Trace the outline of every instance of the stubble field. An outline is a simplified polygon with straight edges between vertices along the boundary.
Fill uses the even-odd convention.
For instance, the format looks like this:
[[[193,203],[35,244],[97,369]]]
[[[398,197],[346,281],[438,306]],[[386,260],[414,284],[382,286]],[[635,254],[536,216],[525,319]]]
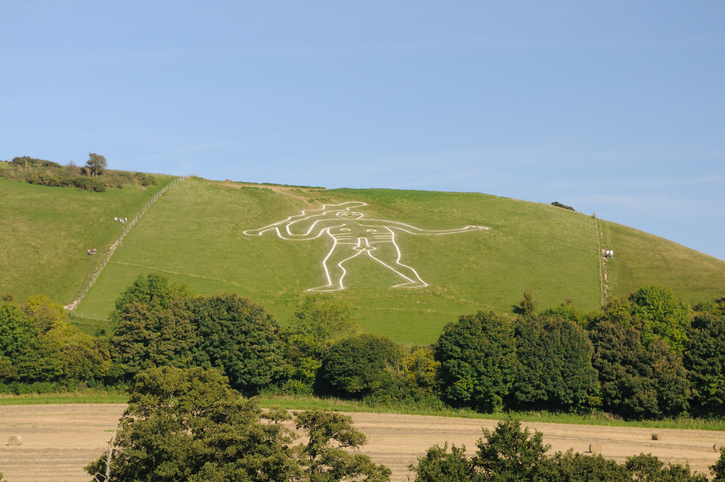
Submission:
[[[8,481],[87,481],[91,478],[83,472],[83,466],[101,455],[125,407],[123,404],[71,404],[61,405],[0,406],[0,471]],[[590,442],[601,443],[603,456],[621,462],[631,455],[650,453],[667,462],[689,462],[692,469],[706,473],[719,457],[712,449],[714,443],[725,441],[723,432],[688,430],[657,430],[664,434],[664,440],[651,440],[652,429],[542,423],[525,423],[530,429],[544,432],[544,442],[552,445],[550,450],[587,452]],[[392,481],[406,481],[412,475],[407,468],[432,445],[447,442],[458,445],[465,444],[470,455],[475,451],[475,443],[481,436],[481,426],[492,430],[498,422],[491,420],[450,418],[446,417],[366,413],[351,413],[357,428],[367,435],[368,443],[361,452],[369,455],[375,462],[387,465],[393,472]],[[24,442],[19,446],[10,446],[6,444],[11,435],[21,435]]]

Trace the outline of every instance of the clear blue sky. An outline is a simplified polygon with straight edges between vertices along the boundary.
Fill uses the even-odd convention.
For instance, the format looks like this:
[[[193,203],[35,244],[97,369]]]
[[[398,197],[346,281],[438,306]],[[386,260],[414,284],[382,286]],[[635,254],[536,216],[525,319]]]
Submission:
[[[725,260],[725,1],[522,2],[388,2],[240,1],[98,2],[10,0],[0,4],[0,160],[24,155],[83,165],[91,151],[105,155],[112,168],[248,181],[344,187],[474,191],[545,203],[560,201],[586,213],[647,231]]]

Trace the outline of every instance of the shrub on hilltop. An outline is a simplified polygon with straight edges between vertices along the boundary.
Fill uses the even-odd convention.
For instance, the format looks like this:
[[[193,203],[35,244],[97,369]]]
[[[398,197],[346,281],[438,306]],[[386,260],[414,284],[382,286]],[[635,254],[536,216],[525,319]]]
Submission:
[[[29,156],[16,157],[7,163],[8,169],[0,169],[0,177],[25,182],[32,184],[54,187],[74,187],[79,190],[102,192],[109,188],[121,188],[135,184],[143,186],[155,185],[157,181],[152,175],[144,173],[133,173],[107,169],[107,163],[104,156],[91,153],[85,167],[77,167],[72,161],[66,167],[51,161],[33,158]]]

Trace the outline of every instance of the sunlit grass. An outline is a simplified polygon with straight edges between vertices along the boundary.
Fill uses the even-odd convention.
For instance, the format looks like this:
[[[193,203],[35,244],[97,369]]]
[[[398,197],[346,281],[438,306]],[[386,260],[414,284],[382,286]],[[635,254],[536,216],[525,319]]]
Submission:
[[[87,278],[99,264],[106,251],[124,229],[125,225],[113,221],[114,216],[133,217],[161,189],[174,178],[158,175],[158,185],[145,187],[131,186],[121,189],[109,189],[103,193],[80,191],[73,188],[65,188],[41,186],[0,178],[0,279],[0,296],[11,293],[18,301],[34,294],[44,294],[63,304],[70,303]],[[86,249],[97,249],[97,255],[87,256]]]

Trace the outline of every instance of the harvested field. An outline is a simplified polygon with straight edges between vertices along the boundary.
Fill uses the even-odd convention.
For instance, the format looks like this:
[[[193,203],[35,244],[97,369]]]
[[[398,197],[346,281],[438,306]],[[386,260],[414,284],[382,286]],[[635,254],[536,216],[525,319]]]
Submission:
[[[7,481],[86,481],[90,479],[82,469],[87,463],[101,455],[125,406],[117,404],[80,405],[65,405],[0,406],[0,470]],[[580,452],[587,452],[591,443],[600,443],[602,456],[622,462],[627,456],[650,452],[663,460],[673,462],[689,462],[693,469],[707,473],[709,466],[715,463],[719,455],[713,451],[714,443],[725,441],[723,432],[687,430],[659,430],[664,436],[662,440],[652,440],[652,429],[537,423],[527,423],[529,427],[543,432],[545,442],[551,445],[553,451],[564,451],[571,448]],[[409,415],[351,413],[356,427],[367,435],[369,443],[362,450],[376,462],[385,464],[393,470],[393,481],[407,481],[408,466],[430,446],[447,442],[467,446],[469,454],[475,451],[475,442],[481,435],[481,426],[493,429],[497,421]],[[6,445],[11,435],[22,436],[21,446]]]

